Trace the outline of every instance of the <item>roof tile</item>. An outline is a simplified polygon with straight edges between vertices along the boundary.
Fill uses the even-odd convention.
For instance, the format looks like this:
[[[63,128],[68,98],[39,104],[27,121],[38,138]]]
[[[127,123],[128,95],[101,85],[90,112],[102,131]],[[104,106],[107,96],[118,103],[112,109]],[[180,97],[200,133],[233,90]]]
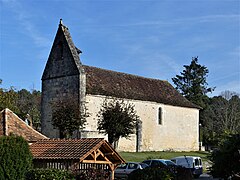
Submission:
[[[132,99],[138,100],[149,101],[171,105],[176,106],[187,107],[192,108],[196,108],[201,109],[196,105],[189,101],[176,90],[169,82],[156,79],[147,78],[129,74],[112,71],[98,68],[84,65],[83,67],[86,73],[86,91],[88,94],[97,95],[113,96],[114,97]]]

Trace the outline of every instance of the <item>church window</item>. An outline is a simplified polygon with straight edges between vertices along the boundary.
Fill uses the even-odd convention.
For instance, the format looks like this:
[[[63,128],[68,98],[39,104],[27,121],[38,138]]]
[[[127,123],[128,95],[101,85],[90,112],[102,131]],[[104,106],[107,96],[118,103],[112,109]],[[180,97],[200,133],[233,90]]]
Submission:
[[[160,106],[158,109],[158,124],[161,125],[162,125],[162,108]]]
[[[63,44],[61,40],[57,45],[59,46],[57,47],[59,51],[58,55],[58,57],[59,55],[58,60],[62,60],[63,58]]]

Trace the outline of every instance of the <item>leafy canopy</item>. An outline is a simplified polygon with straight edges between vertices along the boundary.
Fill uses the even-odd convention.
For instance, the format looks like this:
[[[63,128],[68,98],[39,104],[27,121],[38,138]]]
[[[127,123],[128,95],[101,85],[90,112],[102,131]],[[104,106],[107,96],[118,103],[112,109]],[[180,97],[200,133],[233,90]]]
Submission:
[[[17,90],[13,87],[11,87],[8,89],[0,88],[0,111],[6,108],[10,109],[11,110],[18,115],[21,119],[25,119],[26,117],[30,118],[27,120],[31,120],[33,127],[38,130],[40,127],[40,111],[41,97],[41,93],[40,91],[32,90],[31,92],[25,89]],[[0,86],[2,82],[0,78]]]
[[[240,134],[240,98],[236,95],[234,95],[228,100],[224,98],[221,96],[214,97],[210,99],[208,106],[202,111],[203,128],[205,139],[205,143],[216,146],[224,139],[226,135],[231,134]]]
[[[106,99],[103,103],[102,107],[99,112],[98,115],[98,130],[103,133],[108,135],[108,139],[109,143],[113,144],[114,142],[118,141],[120,137],[128,138],[131,134],[133,134],[136,127],[137,120],[138,122],[139,120],[139,116],[137,115],[133,105],[128,103],[124,103],[124,101],[122,100],[115,100],[117,99],[108,100]]]
[[[211,174],[215,177],[220,177],[226,179],[227,179],[231,176],[234,176],[238,174],[239,177],[240,171],[240,134],[236,134],[234,135],[230,135],[221,145],[218,150],[212,152],[210,159],[212,161]],[[237,176],[236,179],[238,179]]]
[[[206,104],[206,100],[207,98],[206,94],[213,91],[215,89],[207,87],[208,84],[206,79],[209,72],[207,68],[208,67],[203,66],[198,63],[198,57],[193,57],[190,65],[183,65],[184,69],[182,73],[181,71],[181,75],[176,75],[176,77],[172,78],[173,83],[176,85],[176,89],[190,101],[204,108]]]
[[[60,138],[68,138],[72,136],[74,131],[77,130],[84,128],[86,121],[86,117],[88,117],[87,109],[84,107],[85,108],[80,108],[80,104],[79,106],[78,103],[73,101],[74,100],[69,99],[68,101],[66,100],[60,100],[52,104],[53,113],[52,116],[52,122],[53,126],[59,129],[60,133]]]

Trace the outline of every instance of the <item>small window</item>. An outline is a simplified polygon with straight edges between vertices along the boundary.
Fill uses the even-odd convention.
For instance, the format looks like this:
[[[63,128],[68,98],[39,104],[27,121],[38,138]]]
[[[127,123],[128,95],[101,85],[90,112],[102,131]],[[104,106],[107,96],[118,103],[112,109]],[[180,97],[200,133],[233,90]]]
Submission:
[[[131,163],[128,165],[128,169],[137,169],[138,165],[138,164]]]
[[[122,164],[118,165],[117,169],[126,169],[127,165],[128,164]]]
[[[162,109],[163,108],[159,107],[158,112],[158,124],[161,125],[162,125]]]

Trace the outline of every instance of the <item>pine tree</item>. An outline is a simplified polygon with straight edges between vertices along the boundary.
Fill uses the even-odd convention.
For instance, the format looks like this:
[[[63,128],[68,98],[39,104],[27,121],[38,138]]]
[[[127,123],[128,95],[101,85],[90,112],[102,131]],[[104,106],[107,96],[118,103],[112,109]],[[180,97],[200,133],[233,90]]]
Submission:
[[[206,78],[207,80],[207,75],[209,72],[206,66],[203,66],[198,63],[198,57],[193,57],[190,65],[183,65],[184,69],[182,73],[181,71],[181,75],[176,75],[176,77],[172,78],[173,83],[176,85],[176,89],[190,101],[197,105],[198,105],[203,108],[205,108],[208,98],[206,94],[215,90],[212,88],[207,87],[208,84]]]

